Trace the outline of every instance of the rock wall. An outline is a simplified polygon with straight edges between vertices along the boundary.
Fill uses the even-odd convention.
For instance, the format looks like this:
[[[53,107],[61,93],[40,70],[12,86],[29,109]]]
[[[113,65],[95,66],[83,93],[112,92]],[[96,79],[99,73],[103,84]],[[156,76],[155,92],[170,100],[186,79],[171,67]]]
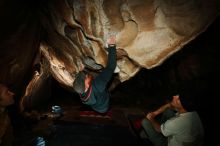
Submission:
[[[121,82],[128,80],[137,74],[142,68],[151,69],[162,64],[168,58],[200,34],[219,16],[220,8],[220,2],[217,0],[183,0],[179,1],[171,0],[98,0],[44,0],[30,2],[24,0],[18,1],[1,1],[2,8],[0,12],[2,20],[5,20],[0,27],[2,31],[0,44],[1,52],[0,64],[2,68],[0,74],[0,82],[8,85],[23,97],[35,96],[29,93],[30,86],[36,86],[32,83],[40,84],[37,82],[43,79],[36,80],[34,74],[36,64],[37,64],[48,71],[40,70],[39,74],[41,78],[51,76],[57,80],[63,87],[72,90],[72,84],[75,79],[75,75],[82,70],[86,70],[94,74],[99,73],[106,64],[107,58],[107,52],[105,48],[106,39],[111,35],[116,35],[117,41],[117,65],[120,70],[116,78]],[[42,60],[46,60],[47,64],[43,63]]]
[[[162,64],[167,58],[176,52],[206,29],[219,14],[219,2],[215,1],[209,2],[205,1],[191,0],[176,1],[172,0],[165,1],[157,0],[139,0],[135,1],[129,0],[113,0],[109,1],[93,0],[87,1],[71,0],[63,2],[57,0],[54,5],[50,5],[49,13],[52,18],[52,22],[56,33],[48,31],[50,35],[45,43],[50,46],[42,45],[41,49],[44,55],[51,61],[53,76],[62,83],[70,86],[74,80],[74,74],[88,67],[93,70],[97,71],[106,65],[107,56],[104,48],[107,37],[112,34],[116,35],[117,39],[118,57],[117,64],[120,70],[118,79],[122,82],[131,78],[142,68],[150,69]],[[59,67],[55,67],[54,64],[59,64]],[[52,58],[48,56],[53,56]]]

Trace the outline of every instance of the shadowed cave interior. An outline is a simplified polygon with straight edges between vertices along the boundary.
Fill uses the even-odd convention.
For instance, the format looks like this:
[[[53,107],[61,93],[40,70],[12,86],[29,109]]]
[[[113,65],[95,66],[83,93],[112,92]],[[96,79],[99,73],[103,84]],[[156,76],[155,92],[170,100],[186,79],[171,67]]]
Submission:
[[[85,118],[73,116],[83,108],[80,102],[77,94],[68,91],[63,88],[53,79],[51,79],[51,96],[43,102],[36,106],[35,110],[38,114],[34,118],[30,116],[24,117],[18,114],[13,106],[9,107],[10,115],[12,119],[16,139],[15,141],[16,145],[34,145],[33,141],[38,137],[42,137],[46,140],[46,145],[72,145],[76,146],[80,145],[112,145],[116,144],[123,145],[146,145],[139,140],[131,129],[126,116],[130,114],[135,114],[140,115],[156,108],[164,102],[167,96],[179,86],[184,85],[188,86],[192,85],[198,93],[198,112],[202,119],[203,124],[205,128],[205,145],[212,145],[217,142],[217,134],[214,134],[219,124],[217,121],[218,111],[219,85],[219,69],[220,65],[219,54],[219,30],[220,23],[219,17],[207,30],[177,53],[169,58],[161,65],[150,70],[143,69],[134,77],[129,80],[119,84],[116,88],[111,91],[111,107],[113,111],[113,115],[112,119],[96,118]],[[50,110],[52,105],[60,105],[64,111],[63,119],[57,120],[51,120],[47,118],[35,118],[41,113]]]

